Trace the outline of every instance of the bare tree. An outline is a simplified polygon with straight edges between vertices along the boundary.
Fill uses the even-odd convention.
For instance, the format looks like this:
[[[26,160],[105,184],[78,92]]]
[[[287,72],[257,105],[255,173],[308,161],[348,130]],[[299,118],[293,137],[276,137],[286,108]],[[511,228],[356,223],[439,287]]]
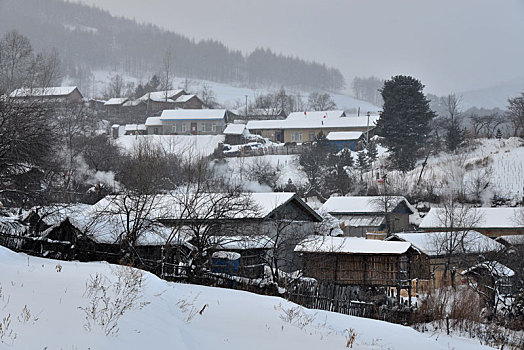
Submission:
[[[434,235],[433,246],[438,255],[444,256],[444,269],[443,278],[446,280],[449,276],[452,287],[455,285],[455,276],[457,265],[465,266],[465,255],[468,251],[468,246],[474,246],[474,236],[469,234],[471,228],[476,226],[482,219],[475,208],[467,205],[461,204],[457,201],[457,197],[453,192],[442,197],[439,210],[437,213],[437,219],[441,227],[443,227],[443,235]]]
[[[115,75],[111,77],[106,89],[105,94],[104,94],[106,98],[119,98],[124,96],[126,83],[123,77],[119,74],[115,74]]]
[[[239,225],[238,220],[255,216],[258,210],[249,194],[242,192],[241,186],[220,186],[216,183],[209,180],[207,165],[200,161],[192,169],[192,180],[164,197],[164,204],[159,206],[165,211],[159,216],[159,220],[171,228],[171,232],[167,238],[165,246],[166,251],[171,249],[172,243],[177,241],[181,235],[189,235],[191,244],[194,248],[191,255],[191,267],[187,274],[194,280],[200,280],[209,266],[211,254],[220,248],[222,244],[228,241],[228,237],[240,234],[246,236],[252,234],[251,227],[247,224]]]
[[[524,134],[524,92],[519,96],[508,99],[509,106],[507,112],[511,121],[513,125],[514,131],[514,136],[518,136]]]
[[[53,183],[49,183],[56,173],[56,163],[53,156],[58,139],[57,132],[53,122],[52,113],[48,106],[34,101],[22,101],[10,98],[0,98],[0,198],[5,203],[15,203],[21,206],[30,206],[47,199],[53,187]]]
[[[337,108],[335,101],[332,98],[330,94],[317,92],[313,92],[309,94],[308,101],[308,108],[317,111],[323,111],[332,110]]]
[[[211,86],[205,83],[203,84],[202,84],[201,88],[198,93],[199,97],[207,108],[213,108],[217,107],[218,103],[217,102],[215,93],[211,87]]]
[[[166,52],[163,58],[163,68],[161,82],[161,89],[165,92],[164,96],[166,102],[168,99],[168,91],[172,89],[173,85],[173,55],[170,49],[166,51]]]
[[[17,88],[24,86],[27,82],[27,78],[33,59],[33,50],[28,38],[27,38],[16,31],[11,31],[6,34],[0,43],[0,93],[4,92],[8,93]]]
[[[150,142],[141,140],[135,147],[131,155],[125,160],[121,170],[122,174],[120,178],[123,187],[119,195],[107,197],[95,205],[92,222],[90,225],[93,232],[99,231],[114,232],[114,241],[120,243],[122,248],[125,252],[129,263],[133,263],[137,258],[140,262],[140,256],[136,251],[139,240],[146,235],[157,235],[166,232],[156,219],[158,214],[161,203],[159,197],[160,191],[168,188],[165,181],[168,177],[169,165],[162,150]]]
[[[444,102],[447,111],[448,117],[445,122],[446,135],[446,142],[448,150],[455,151],[464,140],[464,131],[462,127],[459,119],[461,115],[461,106],[462,98],[461,96],[457,96],[453,93],[452,93],[445,97]]]

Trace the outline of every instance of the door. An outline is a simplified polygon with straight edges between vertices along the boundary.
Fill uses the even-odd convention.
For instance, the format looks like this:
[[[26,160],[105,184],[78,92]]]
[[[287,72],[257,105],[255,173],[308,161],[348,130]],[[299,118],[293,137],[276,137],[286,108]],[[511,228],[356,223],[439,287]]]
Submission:
[[[197,133],[197,123],[191,123],[190,130],[191,134],[196,135]]]

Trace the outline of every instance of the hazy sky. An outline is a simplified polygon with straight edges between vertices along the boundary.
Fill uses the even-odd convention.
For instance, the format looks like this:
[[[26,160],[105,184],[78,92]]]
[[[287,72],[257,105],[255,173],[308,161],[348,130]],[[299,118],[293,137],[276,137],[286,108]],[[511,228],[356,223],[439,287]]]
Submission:
[[[507,80],[524,77],[524,0],[276,0],[81,0],[87,4],[94,4],[115,14],[158,25],[196,39],[214,38],[233,48],[248,52],[259,46],[268,47],[276,52],[322,62],[340,69],[349,83],[354,76],[375,76],[387,78],[397,74],[409,74],[421,80],[426,86],[426,91],[442,94],[490,86]]]

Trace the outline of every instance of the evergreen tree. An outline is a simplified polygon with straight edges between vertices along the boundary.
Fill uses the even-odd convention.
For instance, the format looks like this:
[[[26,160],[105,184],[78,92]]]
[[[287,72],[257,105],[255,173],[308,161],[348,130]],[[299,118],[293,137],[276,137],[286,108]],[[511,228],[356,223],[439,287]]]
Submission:
[[[372,163],[377,160],[378,156],[378,151],[376,143],[374,141],[370,141],[367,146],[366,148],[367,152],[367,156],[369,160],[370,163]]]
[[[359,151],[357,154],[357,167],[362,171],[364,171],[368,169],[369,167],[369,163],[366,155],[364,151]]]
[[[356,164],[358,169],[360,169],[360,176],[362,182],[363,176],[363,172],[368,170],[369,168],[369,163],[365,153],[363,152],[365,151],[359,151],[357,154],[357,162]]]
[[[465,130],[462,128],[457,120],[453,120],[448,123],[446,130],[446,145],[449,151],[455,151],[460,145],[464,141],[465,135],[464,136]]]
[[[404,171],[408,171],[414,168],[416,161],[416,156],[417,152],[424,144],[430,130],[428,124],[435,115],[435,113],[429,109],[429,102],[424,95],[422,91],[424,87],[421,82],[412,77],[399,75],[394,77],[384,83],[384,86],[381,92],[384,102],[382,115],[377,124],[378,134],[383,137],[382,143],[390,150],[390,159],[394,168]]]
[[[499,141],[502,137],[502,133],[500,129],[501,128],[498,128],[496,133],[496,137]]]

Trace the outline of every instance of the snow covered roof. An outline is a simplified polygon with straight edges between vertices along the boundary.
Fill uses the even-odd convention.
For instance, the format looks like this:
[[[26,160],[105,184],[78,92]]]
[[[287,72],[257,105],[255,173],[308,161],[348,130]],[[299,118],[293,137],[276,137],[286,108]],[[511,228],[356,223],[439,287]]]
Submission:
[[[511,277],[515,275],[514,271],[508,267],[496,261],[485,261],[474,266],[466,270],[461,273],[463,275],[474,274],[476,270],[485,270],[489,272],[493,276],[498,278],[505,277]]]
[[[385,211],[384,205],[385,199],[381,196],[345,196],[343,197],[330,197],[323,205],[321,209],[333,214],[359,214],[384,213]],[[400,202],[404,202],[406,205],[413,213],[417,211],[415,209],[403,196],[396,196],[387,198],[389,208],[387,209],[390,211],[394,209]]]
[[[326,138],[330,141],[338,141],[353,140],[357,140],[361,137],[363,133],[361,132],[329,132]]]
[[[22,235],[27,231],[28,227],[21,222],[19,215],[11,215],[9,216],[0,216],[0,232],[6,234],[13,235],[17,236]]]
[[[430,232],[408,233],[396,233],[391,237],[396,237],[402,241],[409,242],[418,249],[429,256],[441,256],[450,251],[449,244],[450,241],[456,241],[456,247],[453,248],[454,253],[466,253],[475,254],[502,250],[504,246],[490,238],[476,231],[466,231],[462,232]]]
[[[165,120],[223,120],[227,113],[226,109],[177,109],[175,110],[164,110],[160,116],[160,120],[164,121]]]
[[[122,105],[130,99],[126,98],[112,98],[108,100],[108,101],[104,103],[105,106],[118,105]]]
[[[294,199],[307,211],[319,221],[321,220],[317,213],[298,198],[295,193],[285,192],[273,192],[269,193],[241,193],[237,198],[233,198],[217,193],[202,193],[198,194],[188,193],[158,195],[151,199],[150,205],[154,208],[150,213],[150,219],[170,220],[191,219],[196,219],[203,215],[211,219],[216,217],[212,212],[219,209],[214,207],[212,203],[228,203],[232,208],[235,204],[242,204],[252,201],[252,207],[241,207],[240,210],[232,210],[219,214],[219,219],[263,219],[269,217],[282,206]],[[110,195],[103,198],[92,207],[92,212],[117,212],[122,202],[127,197],[123,196],[114,196]],[[186,213],[187,208],[181,203],[188,203],[189,201],[193,207],[191,213]]]
[[[247,124],[248,129],[252,130],[275,129],[325,129],[348,128],[366,128],[368,125],[368,118],[367,117],[353,117],[327,118],[323,119],[319,118],[304,119],[297,118],[282,120],[271,120],[249,121]],[[376,116],[370,116],[369,121],[369,128],[372,129],[375,125],[379,118],[377,114]]]
[[[148,126],[162,126],[162,122],[160,117],[148,117],[146,120],[145,124],[146,128]]]
[[[364,238],[348,237],[314,236],[312,236],[300,242],[294,249],[295,252],[318,253],[330,253],[353,254],[403,254],[407,252],[411,246],[411,243],[407,242],[382,241],[378,240],[368,240]]]
[[[263,249],[269,249],[275,242],[269,237],[264,235],[256,236],[216,236],[217,241],[220,249],[231,250]]]
[[[66,96],[72,93],[78,87],[74,86],[70,86],[66,87],[59,87],[37,88],[20,88],[13,91],[9,96],[13,98],[14,97],[33,97],[42,96],[40,97],[47,96]]]
[[[175,101],[177,103],[182,103],[186,102],[195,97],[197,96],[195,95],[191,94],[193,95],[182,95],[178,97]]]
[[[504,235],[500,236],[495,239],[496,241],[501,243],[506,242],[507,244],[514,245],[524,245],[524,235]]]
[[[224,131],[223,130],[223,134],[228,135],[242,135],[247,132],[247,129],[245,124],[228,124]]]
[[[286,120],[290,121],[297,120],[303,121],[304,120],[312,120],[333,119],[345,117],[345,112],[341,110],[332,110],[330,111],[314,111],[294,112],[290,113],[286,119]]]
[[[126,124],[125,126],[125,130],[126,132],[131,131],[138,131],[136,130],[142,131],[146,131],[147,129],[146,125],[144,124]]]
[[[385,221],[385,215],[342,215],[337,217],[343,223],[345,227],[378,227],[382,225]]]
[[[139,105],[143,103],[144,103],[144,101],[138,100],[128,100],[130,101],[126,101],[123,105],[123,107],[134,107]]]
[[[484,229],[503,228],[516,229],[514,228],[524,229],[524,223],[518,221],[521,208],[470,208],[471,216],[477,218],[478,218],[472,226],[467,228]],[[420,224],[419,228],[446,228],[443,218],[448,217],[452,214],[450,212],[447,216],[444,208],[431,208]],[[456,210],[463,210],[461,207]]]
[[[157,102],[166,102],[166,95],[168,100],[167,102],[174,102],[171,98],[181,93],[185,93],[183,89],[176,89],[174,90],[160,91],[150,92],[152,93],[147,93],[139,98],[139,100],[143,101],[147,101],[149,100]]]

